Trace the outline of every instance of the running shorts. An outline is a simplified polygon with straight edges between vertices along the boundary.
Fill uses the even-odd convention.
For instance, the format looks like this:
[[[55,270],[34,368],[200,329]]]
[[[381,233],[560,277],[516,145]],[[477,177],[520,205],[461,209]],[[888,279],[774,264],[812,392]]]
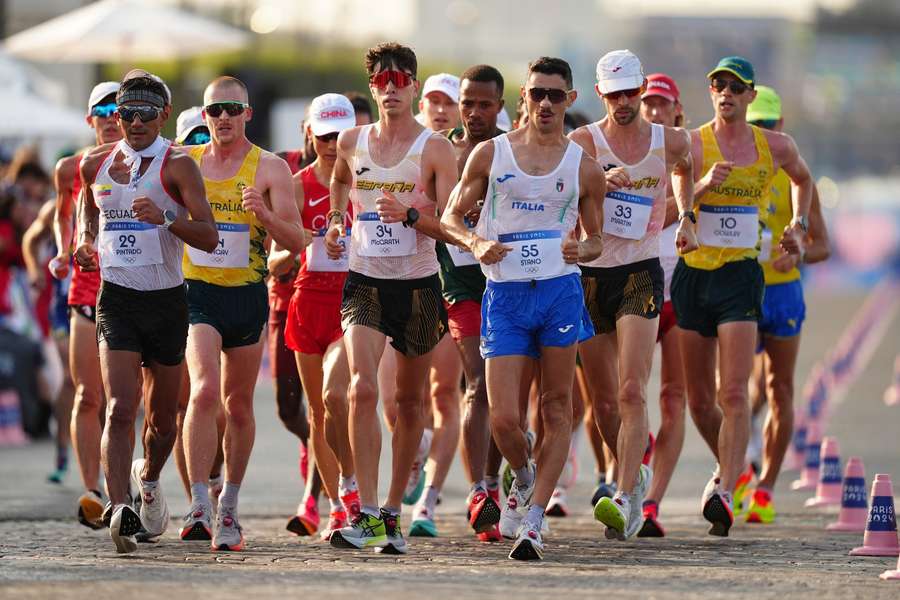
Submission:
[[[285,339],[285,330],[288,317],[288,310],[273,310],[270,296],[270,309],[268,323],[268,347],[271,373],[274,378],[287,377],[292,377],[298,381],[298,373],[294,355],[291,349],[287,347]]]
[[[574,273],[549,279],[517,282],[498,282],[488,281],[481,308],[481,356],[486,359],[501,356],[522,355],[539,359],[541,347],[566,347],[593,337],[594,331],[584,301],[584,294],[579,275]]]
[[[212,326],[222,336],[222,349],[252,345],[258,342],[268,318],[268,296],[267,287],[264,281],[237,286],[220,286],[193,279],[186,279],[187,297],[191,325],[204,324]]]
[[[664,273],[658,258],[653,258],[642,261],[615,267],[602,268],[582,266],[582,284],[585,291],[584,301],[591,318],[596,334],[613,333],[616,329],[616,321],[626,315],[635,315],[654,320],[658,315],[664,301]]]
[[[759,322],[762,315],[762,302],[765,289],[763,271],[757,260],[748,258],[726,263],[718,268],[711,270],[688,267],[681,258],[673,274],[671,293],[678,326],[684,329],[696,332],[705,337],[717,337],[717,327],[723,323],[744,321]]]
[[[451,303],[445,303],[448,319],[448,326],[451,336],[456,343],[467,337],[480,336],[481,326],[481,302],[477,302],[473,300],[461,300]]]
[[[144,365],[154,362],[166,366],[178,366],[184,358],[188,326],[188,311],[185,287],[181,285],[167,289],[148,291],[135,290],[104,281],[101,285],[97,300],[96,320],[98,345],[105,344],[109,350],[136,352],[140,354]]]
[[[382,279],[374,278],[350,271],[344,285],[341,312],[342,329],[346,331],[350,326],[359,325],[372,328],[391,338],[391,345],[399,352],[409,357],[422,356],[433,349],[447,330],[447,317],[442,299],[440,279],[437,274],[428,277],[408,280]]]
[[[341,294],[329,291],[309,290],[297,288],[290,299],[284,336],[287,347],[291,350],[302,353],[323,355],[332,344],[342,338],[343,332],[341,326]]]
[[[658,331],[657,342],[660,342],[671,329],[677,324],[674,308],[671,300],[669,301],[665,301],[659,314],[660,318]]]
[[[778,337],[792,337],[799,334],[805,317],[805,305],[802,284],[800,279],[785,283],[766,285],[762,309],[762,318],[759,324],[759,331],[764,335]]]
[[[92,323],[96,323],[96,306],[93,304],[70,304],[68,307],[68,313],[70,318],[76,314],[91,321]]]

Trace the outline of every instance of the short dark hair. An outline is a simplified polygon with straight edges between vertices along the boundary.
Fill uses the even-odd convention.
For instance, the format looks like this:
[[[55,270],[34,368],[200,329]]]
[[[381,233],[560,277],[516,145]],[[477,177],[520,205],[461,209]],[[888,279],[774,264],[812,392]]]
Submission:
[[[33,162],[27,162],[20,165],[14,174],[15,182],[25,178],[31,178],[36,179],[44,183],[50,183],[50,178],[48,174],[40,164]]]
[[[148,74],[147,76],[140,75],[127,78],[122,82],[116,96],[117,104],[123,103],[123,97],[128,97],[128,92],[135,91],[143,91],[158,95],[162,100],[163,105],[171,102],[168,91],[163,81]]]
[[[504,87],[504,80],[502,74],[495,68],[491,66],[483,64],[479,64],[468,68],[461,76],[461,81],[467,80],[475,82],[479,82],[488,83],[493,82],[497,85],[499,96],[503,97]]]
[[[374,74],[376,66],[387,67],[394,67],[411,73],[413,77],[417,77],[417,59],[414,51],[410,48],[395,42],[384,42],[368,49],[365,55],[365,68],[370,76]]]
[[[366,114],[371,117],[373,114],[370,102],[367,97],[360,93],[355,91],[349,91],[342,94],[350,100],[356,114]]]
[[[549,75],[560,75],[564,80],[568,89],[573,89],[573,79],[570,65],[564,60],[560,58],[542,56],[528,64],[528,73],[539,73]]]

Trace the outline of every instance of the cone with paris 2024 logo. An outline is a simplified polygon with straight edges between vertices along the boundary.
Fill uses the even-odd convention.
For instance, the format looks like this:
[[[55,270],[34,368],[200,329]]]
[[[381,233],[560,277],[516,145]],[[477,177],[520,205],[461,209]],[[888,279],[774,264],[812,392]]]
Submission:
[[[842,492],[842,482],[839,452],[839,445],[836,439],[832,437],[824,437],[821,446],[819,480],[817,485],[815,497],[808,499],[805,504],[806,507],[817,507],[836,506],[841,504]]]
[[[841,509],[836,522],[830,524],[825,528],[829,531],[846,532],[852,532],[856,533],[865,531],[868,512],[868,505],[865,478],[865,470],[862,459],[858,457],[850,457],[845,468],[842,489]]]
[[[897,532],[891,480],[888,474],[876,474],[873,483],[869,513],[865,531],[863,545],[850,551],[850,555],[857,556],[900,556],[900,545]]]
[[[818,484],[820,465],[821,439],[821,429],[819,423],[815,421],[812,421],[807,424],[807,431],[805,445],[805,455],[804,464],[801,470],[800,477],[791,484],[791,489],[797,491],[814,490]]]

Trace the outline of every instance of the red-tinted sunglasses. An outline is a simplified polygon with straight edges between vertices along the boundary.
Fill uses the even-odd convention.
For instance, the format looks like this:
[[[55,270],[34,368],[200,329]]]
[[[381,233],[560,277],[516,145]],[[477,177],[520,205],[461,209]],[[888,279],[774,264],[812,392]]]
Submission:
[[[369,79],[370,84],[380,89],[386,88],[389,83],[393,83],[396,88],[404,88],[410,85],[414,80],[413,76],[405,72],[397,70],[384,70],[372,75]]]
[[[632,98],[640,94],[642,88],[634,88],[632,89],[621,90],[604,94],[603,93],[603,97],[615,101],[619,100],[622,97]]]

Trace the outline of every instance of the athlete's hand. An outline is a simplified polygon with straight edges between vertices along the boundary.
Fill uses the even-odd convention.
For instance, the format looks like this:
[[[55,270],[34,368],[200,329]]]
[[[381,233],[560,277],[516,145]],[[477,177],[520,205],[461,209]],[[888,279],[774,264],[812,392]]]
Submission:
[[[486,240],[478,237],[471,247],[472,253],[479,262],[483,264],[489,265],[497,263],[503,260],[506,255],[514,249],[512,247],[503,245],[496,241]]]
[[[476,226],[480,218],[480,215],[483,208],[484,202],[482,199],[474,204],[470,210],[465,214],[464,218],[472,227]]]
[[[734,163],[729,161],[717,161],[701,179],[699,183],[706,187],[714,187],[724,182],[734,167]]]
[[[381,221],[385,223],[401,223],[407,220],[407,212],[409,207],[400,202],[392,192],[388,191],[383,191],[384,195],[376,199],[376,211]]]
[[[682,219],[676,231],[676,238],[675,243],[677,252],[682,255],[692,252],[698,249],[699,245],[694,224],[687,218]]]
[[[134,199],[132,205],[132,209],[137,219],[142,222],[157,225],[164,225],[164,220],[163,211],[159,209],[153,201],[149,197],[141,196]]]
[[[69,273],[69,258],[68,254],[59,254],[50,261],[48,268],[51,274],[55,279],[60,280],[65,279]]]
[[[564,261],[568,264],[577,264],[580,257],[580,245],[573,230],[564,240],[562,244],[562,253]]]
[[[75,259],[83,271],[89,272],[98,270],[99,268],[98,258],[96,250],[93,244],[85,241],[75,250]]]
[[[242,191],[242,205],[245,211],[252,211],[259,221],[264,225],[269,222],[272,212],[266,204],[263,196],[261,192],[252,186],[245,186]]]
[[[785,227],[780,243],[780,247],[786,252],[790,254],[801,254],[803,250],[803,244],[805,233],[798,223],[794,223]]]
[[[607,185],[607,191],[614,191],[622,188],[626,188],[632,185],[630,177],[627,171],[624,167],[617,167],[611,169],[605,173]]]
[[[800,254],[796,254],[780,253],[779,256],[772,261],[772,266],[777,272],[786,273],[790,271],[800,263]]]
[[[334,260],[340,259],[346,250],[341,238],[345,236],[344,224],[332,223],[326,232],[325,237],[325,247],[327,255]]]

